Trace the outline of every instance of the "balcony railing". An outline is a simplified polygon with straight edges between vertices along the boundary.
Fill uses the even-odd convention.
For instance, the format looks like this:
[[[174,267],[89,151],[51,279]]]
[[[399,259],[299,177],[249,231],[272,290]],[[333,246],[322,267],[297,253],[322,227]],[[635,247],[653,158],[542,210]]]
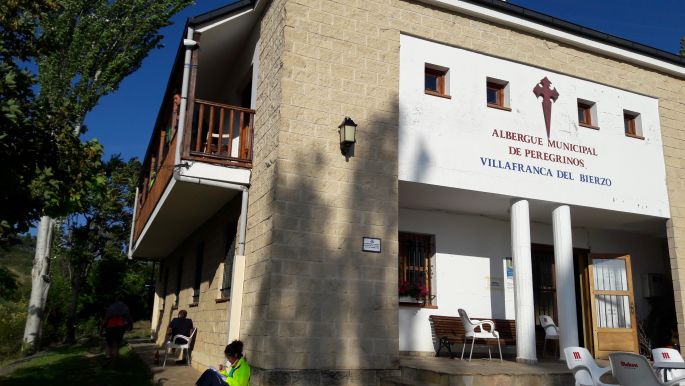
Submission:
[[[193,113],[187,119],[181,151],[181,160],[195,161],[224,166],[252,168],[254,110],[213,102],[195,99]],[[176,150],[178,119],[178,108],[180,99],[177,97],[163,106],[145,158],[139,179],[139,187],[138,204],[134,228],[134,240],[138,239],[173,175]]]
[[[253,138],[254,110],[202,100],[195,100],[195,111],[188,143],[188,151],[183,158],[187,159],[219,164],[246,167],[252,167],[252,150]]]

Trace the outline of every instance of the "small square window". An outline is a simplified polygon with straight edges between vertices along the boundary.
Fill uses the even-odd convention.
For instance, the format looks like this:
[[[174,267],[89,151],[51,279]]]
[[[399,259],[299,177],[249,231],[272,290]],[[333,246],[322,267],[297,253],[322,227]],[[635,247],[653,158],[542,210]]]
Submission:
[[[452,98],[449,95],[449,69],[445,67],[435,65],[426,63],[425,66],[425,93],[431,95],[448,98]]]
[[[578,99],[577,101],[578,121],[580,126],[586,127],[594,129],[600,129],[597,125],[597,119],[596,104],[597,103],[581,99]]]
[[[488,107],[511,111],[509,103],[509,82],[501,80],[487,77],[486,86],[486,102]]]
[[[626,136],[632,137],[640,139],[644,139],[642,133],[641,118],[640,114],[632,111],[625,110],[623,111],[624,121],[624,132]]]

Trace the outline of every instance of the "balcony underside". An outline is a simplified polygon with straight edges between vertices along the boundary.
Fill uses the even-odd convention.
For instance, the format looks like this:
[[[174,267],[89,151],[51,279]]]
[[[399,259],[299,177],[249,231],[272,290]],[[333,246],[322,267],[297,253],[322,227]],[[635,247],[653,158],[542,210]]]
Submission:
[[[189,236],[215,213],[237,195],[241,191],[200,184],[177,181],[172,179],[166,188],[164,193],[137,241],[133,253],[133,257],[159,260],[167,256],[172,252]]]

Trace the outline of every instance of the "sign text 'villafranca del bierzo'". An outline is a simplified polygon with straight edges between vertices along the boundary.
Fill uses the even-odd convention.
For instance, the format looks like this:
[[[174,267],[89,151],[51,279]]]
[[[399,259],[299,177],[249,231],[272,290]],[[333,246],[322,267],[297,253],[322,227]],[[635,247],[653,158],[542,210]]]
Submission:
[[[563,164],[582,168],[586,168],[586,157],[598,157],[596,148],[549,139],[545,140],[536,136],[498,129],[493,129],[492,137],[512,142],[508,147],[508,155],[537,160],[546,161],[559,166],[536,166],[528,164],[524,159],[520,162],[514,161],[506,161],[501,159],[481,156],[480,161],[483,166],[497,168],[516,172],[533,174],[599,185],[611,186],[612,182],[610,178],[598,176],[580,172],[575,172],[563,169]],[[578,156],[566,156],[547,150],[549,149],[562,150],[576,153]]]

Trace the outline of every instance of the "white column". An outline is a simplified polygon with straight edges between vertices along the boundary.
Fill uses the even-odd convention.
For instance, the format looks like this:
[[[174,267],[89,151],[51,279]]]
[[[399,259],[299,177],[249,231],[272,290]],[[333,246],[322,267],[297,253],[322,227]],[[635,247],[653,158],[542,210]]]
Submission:
[[[560,358],[564,358],[563,349],[572,346],[578,346],[578,335],[574,273],[571,219],[570,208],[566,205],[562,205],[553,210],[553,223],[554,243],[556,286],[556,290],[558,313],[558,324],[560,335],[560,340],[559,344],[560,352]]]
[[[532,272],[529,211],[529,205],[527,200],[513,200],[511,207],[511,230],[512,256],[514,275],[516,334],[517,362],[532,363],[537,363],[536,352],[534,308]]]

